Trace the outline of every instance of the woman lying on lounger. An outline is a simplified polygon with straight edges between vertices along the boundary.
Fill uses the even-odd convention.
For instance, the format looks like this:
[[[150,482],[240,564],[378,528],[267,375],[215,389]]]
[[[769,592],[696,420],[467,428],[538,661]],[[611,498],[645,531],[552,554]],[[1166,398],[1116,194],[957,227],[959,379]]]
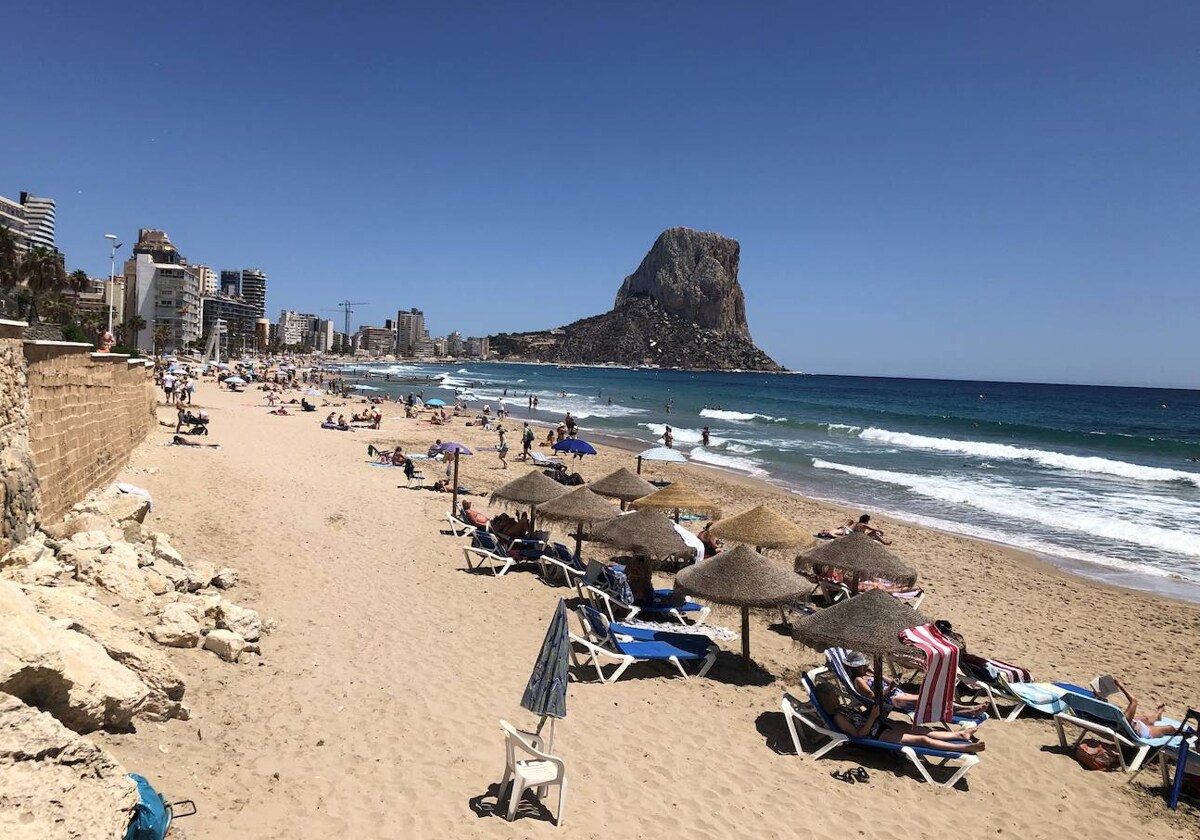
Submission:
[[[943,731],[914,726],[890,720],[880,720],[878,707],[873,705],[867,713],[853,707],[841,704],[839,690],[831,683],[820,683],[815,688],[817,702],[842,733],[852,737],[878,740],[910,746],[964,753],[976,753],[985,750],[985,744],[974,736],[973,731]]]
[[[1157,738],[1176,734],[1179,730],[1179,726],[1172,724],[1164,724],[1160,722],[1165,709],[1165,705],[1159,705],[1154,715],[1137,715],[1139,701],[1126,687],[1120,680],[1114,678],[1113,682],[1126,699],[1128,705],[1123,713],[1130,725],[1142,738]],[[1107,699],[1095,691],[1100,700]]]
[[[851,678],[856,691],[864,697],[874,697],[874,678],[867,674],[868,658],[860,652],[850,651],[843,662]],[[899,710],[910,711],[916,708],[919,699],[918,695],[903,691],[899,686],[885,679],[883,687],[884,700]],[[955,714],[970,717],[981,715],[989,708],[987,704],[968,705],[955,702],[953,708]]]

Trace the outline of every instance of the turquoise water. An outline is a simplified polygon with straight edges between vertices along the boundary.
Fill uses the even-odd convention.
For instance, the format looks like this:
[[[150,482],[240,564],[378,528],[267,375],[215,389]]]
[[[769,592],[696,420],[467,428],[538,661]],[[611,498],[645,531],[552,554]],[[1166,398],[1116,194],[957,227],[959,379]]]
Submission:
[[[1200,391],[828,376],[791,376],[470,363],[462,365],[371,364],[346,373],[372,376],[371,384],[396,395],[422,390],[426,398],[463,395],[475,406],[498,403],[507,389],[507,406],[515,418],[556,424],[570,410],[585,430],[655,443],[667,423],[673,427],[675,446],[696,462],[758,477],[803,494],[1033,551],[1081,574],[1130,587],[1157,590],[1200,602],[1200,461],[1200,399]],[[430,378],[436,381],[416,385],[378,380],[383,375]],[[540,410],[529,412],[526,395],[538,395]],[[710,445],[700,446],[701,428],[710,426]]]

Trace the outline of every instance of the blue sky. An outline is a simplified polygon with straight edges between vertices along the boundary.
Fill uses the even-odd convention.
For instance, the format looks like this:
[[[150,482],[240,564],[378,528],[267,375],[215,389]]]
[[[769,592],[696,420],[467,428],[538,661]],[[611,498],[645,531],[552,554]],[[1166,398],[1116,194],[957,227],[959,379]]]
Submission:
[[[189,260],[225,267],[261,266],[270,276],[268,307],[320,311],[347,297],[365,302],[354,322],[380,323],[399,307],[422,307],[432,332],[480,333],[549,327],[603,311],[660,231],[677,224],[737,237],[751,330],[760,345],[788,367],[823,373],[1200,386],[1196,370],[1200,199],[1200,110],[1196,106],[1200,5],[1193,2],[732,4],[699,2],[336,4],[292,2],[160,4],[48,2],[7,10],[6,127],[0,133],[0,195],[26,190],[58,200],[59,240],[71,266],[107,273],[106,231],[131,244],[139,227],[163,227]]]

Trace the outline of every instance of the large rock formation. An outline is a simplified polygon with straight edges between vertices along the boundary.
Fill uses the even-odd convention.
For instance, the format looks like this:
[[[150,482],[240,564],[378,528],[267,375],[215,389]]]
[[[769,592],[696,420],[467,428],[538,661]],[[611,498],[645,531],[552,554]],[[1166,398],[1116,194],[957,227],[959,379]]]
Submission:
[[[649,298],[657,302],[667,314],[680,317],[696,325],[725,335],[740,336],[750,341],[750,333],[746,319],[744,295],[738,280],[740,245],[737,241],[717,234],[678,227],[663,231],[635,272],[624,279],[616,298],[615,309],[635,298]]]
[[[612,311],[548,331],[492,336],[491,349],[502,359],[578,364],[646,365],[698,369],[781,370],[779,366],[752,342],[745,314],[744,294],[737,278],[741,250],[738,241],[715,234],[674,227],[661,234],[636,271],[623,280]]]

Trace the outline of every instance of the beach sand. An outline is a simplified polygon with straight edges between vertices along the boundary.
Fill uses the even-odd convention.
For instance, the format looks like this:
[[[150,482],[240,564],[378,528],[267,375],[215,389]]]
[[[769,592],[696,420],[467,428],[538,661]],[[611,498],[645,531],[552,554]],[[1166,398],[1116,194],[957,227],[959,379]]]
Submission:
[[[134,734],[96,736],[132,771],[146,775],[171,797],[195,799],[200,813],[176,824],[186,838],[558,837],[546,813],[527,805],[513,824],[491,814],[504,762],[500,718],[528,728],[536,722],[518,703],[558,598],[574,594],[520,570],[501,578],[465,572],[460,540],[443,533],[450,496],[404,487],[402,470],[368,466],[367,444],[422,452],[437,437],[494,446],[496,436],[473,428],[419,426],[390,404],[381,430],[346,433],[319,429],[324,413],[269,416],[258,391],[230,395],[205,382],[196,400],[212,417],[210,438],[221,450],[163,448],[167,428],[140,448],[122,479],[150,488],[156,504],[147,526],[168,532],[184,556],[242,570],[237,600],[278,623],[262,644],[264,655],[233,666],[200,651],[166,650],[187,677],[192,720],[140,725]],[[818,761],[795,755],[779,709],[784,691],[800,692],[798,675],[819,657],[768,626],[779,619],[755,615],[751,651],[761,668],[746,674],[731,642],[707,679],[668,679],[664,670],[638,665],[617,684],[571,683],[567,718],[557,725],[556,752],[566,759],[569,785],[564,836],[820,838],[1023,837],[1161,838],[1197,836],[1196,810],[1171,814],[1149,788],[1158,774],[1147,770],[1132,787],[1120,773],[1088,772],[1058,750],[1053,724],[1043,717],[985,724],[986,753],[958,790],[937,789],[919,781],[907,762],[845,747]],[[1088,583],[1015,551],[881,519],[898,555],[916,567],[929,594],[921,612],[952,621],[974,650],[1028,666],[1038,678],[1085,682],[1100,672],[1120,675],[1142,698],[1182,715],[1200,685],[1200,607]],[[687,478],[734,514],[763,500],[812,531],[860,513],[782,493],[765,484],[689,465],[651,468],[648,474]],[[503,471],[493,451],[462,458],[462,484],[484,493],[530,468],[515,460]],[[589,481],[634,461],[627,452],[604,446],[601,455],[573,463]],[[871,782],[852,785],[830,778],[830,770],[867,766]],[[519,452],[520,414],[506,422],[513,456]],[[711,620],[737,629],[736,613],[718,611]],[[428,465],[427,483],[440,476],[440,465]],[[349,416],[362,402],[351,399],[341,410]]]

